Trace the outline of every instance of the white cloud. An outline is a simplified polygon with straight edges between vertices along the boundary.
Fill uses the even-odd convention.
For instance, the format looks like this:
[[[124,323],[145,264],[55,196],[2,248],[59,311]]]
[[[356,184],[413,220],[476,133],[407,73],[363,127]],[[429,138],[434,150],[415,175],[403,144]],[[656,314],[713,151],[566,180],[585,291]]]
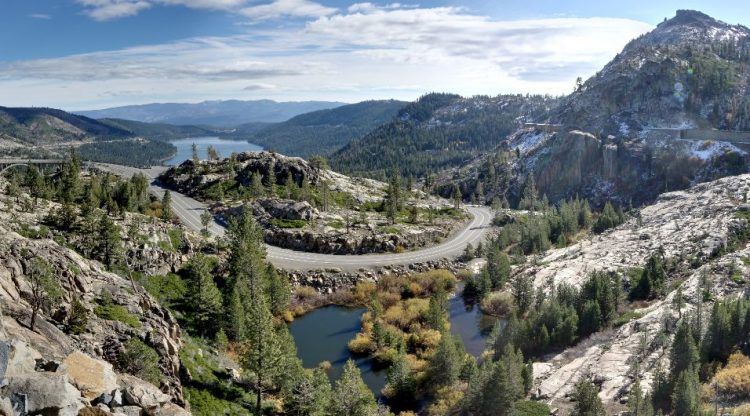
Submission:
[[[296,17],[315,18],[335,13],[337,9],[324,6],[316,2],[308,0],[274,0],[268,3],[248,5],[249,0],[77,0],[75,1],[85,7],[85,13],[95,20],[103,21],[136,15],[141,11],[157,5],[172,6],[182,6],[195,9],[222,10],[242,15],[253,19],[260,20],[270,19],[288,16]]]
[[[51,15],[47,14],[37,13],[32,14],[28,15],[28,17],[36,19],[46,20],[50,20],[52,18]]]
[[[141,11],[151,7],[151,3],[143,0],[78,0],[76,1],[86,7],[85,13],[93,19],[99,21],[104,21],[119,18],[137,15]]]
[[[634,20],[605,18],[573,18],[501,21],[453,7],[426,8],[400,5],[372,6],[359,5],[350,11],[331,12],[305,0],[282,0],[254,7],[269,6],[249,14],[256,19],[293,13],[297,16],[323,14],[300,28],[278,28],[250,27],[246,34],[230,37],[199,38],[170,43],[55,58],[0,63],[0,91],[16,101],[5,100],[7,105],[49,105],[78,108],[167,100],[195,101],[207,99],[256,97],[260,94],[275,99],[326,99],[352,102],[363,99],[389,98],[412,99],[431,91],[447,91],[465,95],[507,93],[565,93],[570,91],[576,77],[593,75],[631,39],[652,28],[648,25]],[[231,7],[232,0],[192,0],[191,5]],[[91,4],[103,4],[112,0],[84,0]],[[311,6],[292,10],[291,4]],[[117,95],[117,91],[144,92]],[[185,3],[189,0],[159,0]],[[72,88],[63,91],[59,84]]]
[[[330,15],[336,12],[337,9],[324,6],[318,3],[307,0],[275,0],[270,3],[252,6],[239,10],[239,13],[247,17],[260,20],[277,18],[285,16],[300,17],[318,17]]]

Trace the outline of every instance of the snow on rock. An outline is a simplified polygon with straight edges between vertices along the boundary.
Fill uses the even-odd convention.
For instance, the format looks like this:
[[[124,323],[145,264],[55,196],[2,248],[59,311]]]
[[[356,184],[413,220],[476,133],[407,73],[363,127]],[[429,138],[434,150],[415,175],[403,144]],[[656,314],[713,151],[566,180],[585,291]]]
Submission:
[[[694,142],[689,150],[691,155],[704,161],[708,161],[718,156],[731,152],[735,152],[741,155],[745,155],[748,154],[731,143],[723,141],[704,141],[700,142]]]

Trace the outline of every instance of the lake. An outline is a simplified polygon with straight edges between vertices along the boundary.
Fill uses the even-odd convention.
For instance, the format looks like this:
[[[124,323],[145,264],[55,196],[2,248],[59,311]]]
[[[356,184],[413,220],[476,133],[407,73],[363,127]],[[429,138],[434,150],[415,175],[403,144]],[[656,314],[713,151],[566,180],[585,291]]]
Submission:
[[[207,158],[207,148],[212,145],[218,152],[220,157],[227,157],[234,153],[257,151],[262,151],[263,147],[244,141],[222,139],[218,137],[196,137],[170,141],[169,143],[173,144],[177,149],[176,154],[171,158],[165,161],[164,164],[169,166],[178,165],[186,160],[191,159],[192,155],[192,144],[195,143],[197,147],[199,157],[203,159]]]

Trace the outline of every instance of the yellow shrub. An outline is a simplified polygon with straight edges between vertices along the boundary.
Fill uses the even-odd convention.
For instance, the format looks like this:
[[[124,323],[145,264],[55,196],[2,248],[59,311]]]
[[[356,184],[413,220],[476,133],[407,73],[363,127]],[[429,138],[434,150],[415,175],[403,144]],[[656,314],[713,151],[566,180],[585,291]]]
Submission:
[[[362,355],[369,354],[375,351],[375,346],[373,342],[367,334],[358,333],[348,344],[349,350],[354,354],[358,354]]]
[[[442,288],[445,292],[450,292],[455,288],[456,280],[455,276],[448,270],[437,269],[415,275],[415,281],[419,283],[425,291],[431,292],[435,292],[438,288]]]
[[[387,322],[403,330],[408,329],[411,324],[419,321],[426,312],[429,307],[429,300],[420,298],[412,298],[401,302],[387,309],[383,315],[383,319]]]
[[[481,308],[485,313],[496,316],[506,316],[511,314],[514,308],[514,298],[509,292],[492,292],[481,301]]]
[[[736,399],[744,399],[750,397],[750,358],[747,357],[740,353],[734,353],[729,357],[727,365],[715,375],[714,380],[718,384],[720,393]]]
[[[302,300],[306,300],[311,298],[315,298],[319,296],[319,294],[314,288],[307,286],[298,286],[295,290],[295,295],[298,299]]]

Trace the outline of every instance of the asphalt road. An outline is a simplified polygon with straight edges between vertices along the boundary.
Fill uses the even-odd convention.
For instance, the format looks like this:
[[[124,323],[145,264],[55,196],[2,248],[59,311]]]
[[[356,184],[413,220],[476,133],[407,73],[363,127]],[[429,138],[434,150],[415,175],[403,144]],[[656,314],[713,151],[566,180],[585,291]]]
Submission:
[[[423,249],[401,253],[354,255],[337,255],[302,252],[267,245],[267,259],[277,267],[289,270],[305,270],[335,268],[349,271],[364,268],[375,268],[390,265],[405,265],[460,256],[468,243],[475,246],[484,239],[493,218],[488,207],[468,206],[466,208],[473,217],[470,223],[441,244]],[[200,216],[207,206],[199,201],[171,190],[172,209],[185,225],[197,231],[202,229]],[[167,168],[155,167],[148,169],[142,169],[110,164],[97,164],[97,166],[123,176],[130,176],[136,173],[143,173],[152,180],[151,192],[159,196],[163,195],[165,188],[152,181]],[[208,228],[213,235],[224,236],[225,228],[214,220]]]

